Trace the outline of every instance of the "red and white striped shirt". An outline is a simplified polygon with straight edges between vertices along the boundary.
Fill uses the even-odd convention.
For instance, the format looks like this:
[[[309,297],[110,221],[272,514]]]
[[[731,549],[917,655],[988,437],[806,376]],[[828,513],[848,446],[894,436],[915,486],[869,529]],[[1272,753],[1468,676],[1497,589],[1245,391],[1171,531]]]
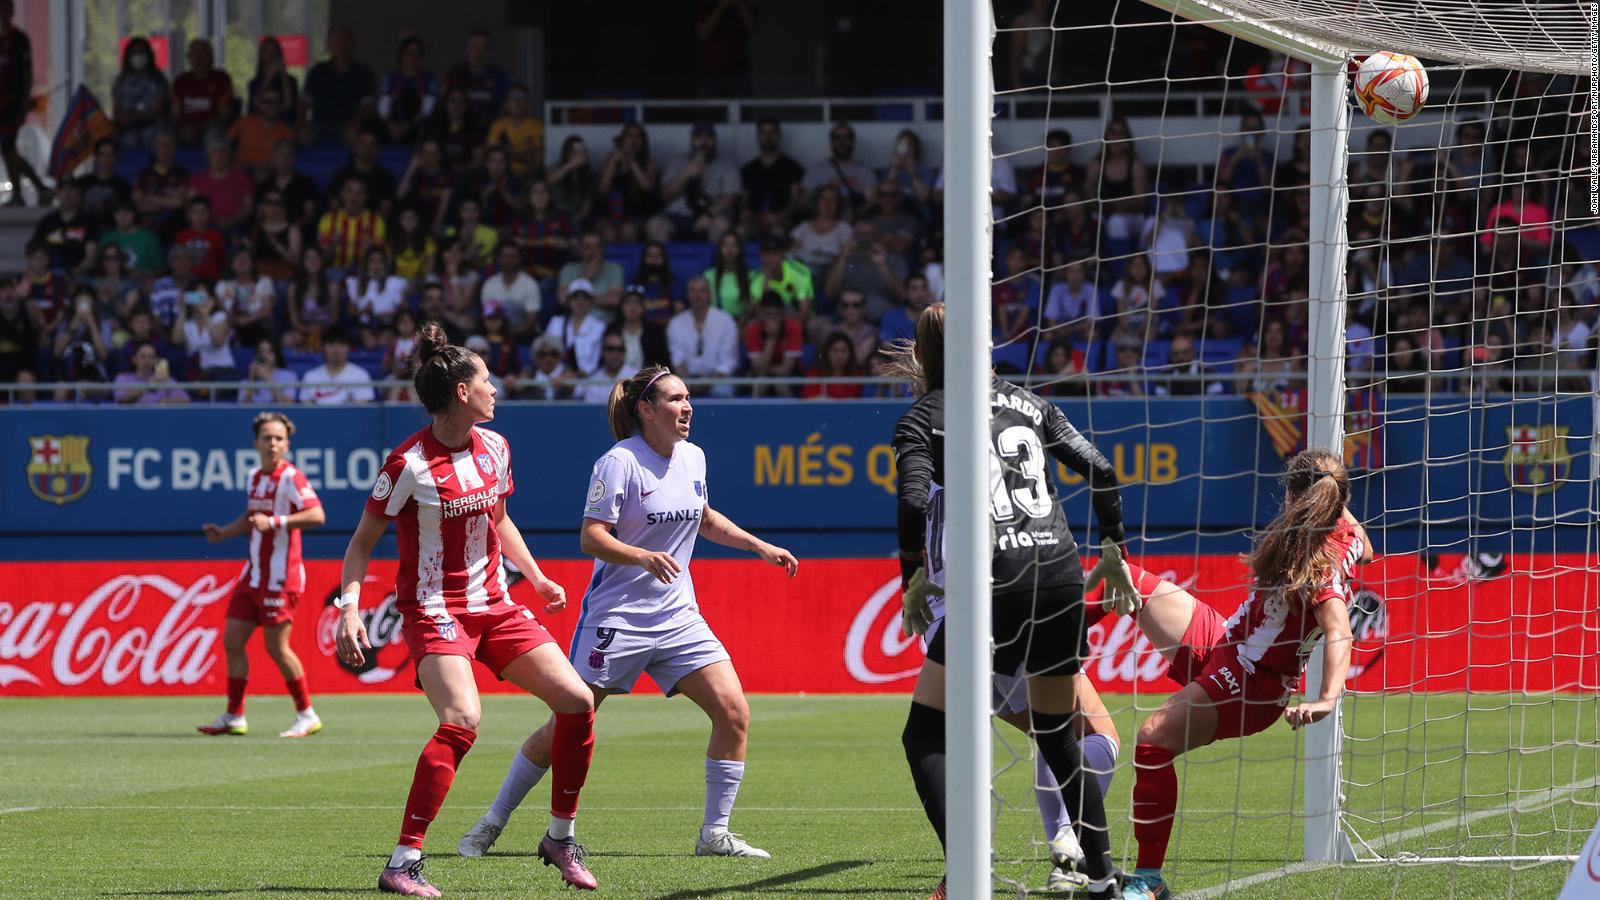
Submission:
[[[437,619],[487,611],[496,603],[511,603],[494,522],[495,507],[514,490],[508,441],[496,432],[474,427],[467,447],[447,448],[432,433],[430,425],[401,442],[380,471],[365,510],[396,522],[400,560],[396,578],[397,605],[405,615],[423,614]]]
[[[265,532],[251,529],[248,558],[240,581],[251,588],[297,593],[304,590],[306,580],[302,557],[300,532],[285,525]],[[273,471],[267,473],[259,466],[252,468],[247,481],[247,513],[286,516],[296,512],[321,506],[320,500],[301,471],[287,461],[281,461]]]
[[[1322,634],[1313,609],[1318,605],[1334,598],[1348,605],[1350,576],[1366,549],[1354,526],[1341,520],[1325,539],[1335,550],[1335,562],[1328,581],[1307,602],[1287,597],[1279,590],[1259,591],[1253,587],[1248,597],[1227,622],[1225,643],[1236,647],[1240,663],[1247,672],[1277,675],[1288,681],[1297,681],[1316,640]]]

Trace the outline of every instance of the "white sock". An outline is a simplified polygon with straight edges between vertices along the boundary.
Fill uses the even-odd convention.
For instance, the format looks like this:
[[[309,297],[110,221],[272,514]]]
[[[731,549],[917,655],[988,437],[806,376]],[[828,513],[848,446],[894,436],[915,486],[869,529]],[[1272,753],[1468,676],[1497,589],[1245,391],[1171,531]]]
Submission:
[[[705,763],[706,779],[706,795],[701,840],[710,841],[719,833],[727,831],[731,812],[745,772],[745,762],[707,758]]]
[[[407,865],[423,856],[422,849],[404,845],[397,845],[387,866],[394,868]]]
[[[540,767],[528,759],[519,749],[514,755],[505,778],[491,807],[484,817],[490,823],[503,828],[511,815],[520,805],[531,790],[547,772],[546,768]]]
[[[575,819],[567,819],[551,816],[548,832],[551,837],[560,840],[570,840],[575,838]]]

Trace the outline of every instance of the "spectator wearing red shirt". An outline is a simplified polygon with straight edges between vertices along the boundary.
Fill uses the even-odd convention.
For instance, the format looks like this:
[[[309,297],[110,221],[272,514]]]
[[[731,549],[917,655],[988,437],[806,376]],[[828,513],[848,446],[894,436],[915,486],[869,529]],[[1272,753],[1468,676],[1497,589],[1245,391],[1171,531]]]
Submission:
[[[834,377],[861,376],[864,371],[856,358],[854,344],[851,338],[842,332],[833,332],[826,338],[814,364],[808,373],[808,377],[815,379]],[[837,384],[814,381],[804,386],[802,396],[809,399],[852,399],[861,397],[862,384]]]
[[[1524,261],[1537,258],[1548,252],[1552,241],[1551,212],[1548,206],[1526,196],[1526,185],[1520,182],[1511,182],[1504,185],[1503,200],[1490,209],[1482,235],[1478,239],[1485,250],[1494,248],[1497,243],[1509,244],[1518,248]]]
[[[174,119],[180,141],[186,144],[196,144],[207,129],[225,126],[232,115],[236,101],[232,82],[226,72],[214,68],[214,53],[211,44],[203,39],[193,39],[187,47],[188,70],[174,80],[172,90]]]
[[[776,293],[770,291],[762,295],[757,305],[757,314],[744,329],[744,338],[751,376],[773,378],[790,377],[799,373],[803,345],[802,328],[798,322],[786,315],[784,300]],[[767,394],[778,396],[793,396],[793,389],[786,385],[756,385],[752,391],[752,397]]]
[[[22,205],[20,185],[23,179],[31,180],[37,192],[43,197],[45,185],[32,167],[17,151],[17,136],[31,109],[33,70],[30,41],[27,34],[13,25],[14,9],[12,0],[0,0],[0,155],[14,183],[11,205]]]
[[[248,227],[254,212],[254,184],[248,172],[233,164],[231,149],[225,137],[217,135],[208,139],[206,145],[207,170],[191,175],[189,182],[190,197],[203,196],[210,202],[216,227],[228,234],[238,234]]]
[[[193,255],[195,277],[205,282],[214,282],[221,277],[226,242],[223,234],[213,226],[212,203],[204,195],[196,195],[189,200],[186,210],[188,226],[178,231],[175,237],[175,244],[187,247]]]

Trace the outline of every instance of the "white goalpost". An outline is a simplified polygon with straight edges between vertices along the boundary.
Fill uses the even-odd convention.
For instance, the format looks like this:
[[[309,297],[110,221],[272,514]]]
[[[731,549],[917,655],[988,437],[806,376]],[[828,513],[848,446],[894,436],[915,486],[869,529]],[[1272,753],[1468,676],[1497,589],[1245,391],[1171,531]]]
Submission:
[[[1269,320],[1285,317],[1298,332],[1298,357],[1273,373],[1298,391],[1299,445],[1351,454],[1352,440],[1369,451],[1389,428],[1398,449],[1354,467],[1352,504],[1383,555],[1413,557],[1424,574],[1395,584],[1396,563],[1368,578],[1377,611],[1363,609],[1362,653],[1410,666],[1353,684],[1339,710],[1297,738],[1287,829],[1299,837],[1268,870],[1210,858],[1200,896],[1220,896],[1309,868],[1339,866],[1338,894],[1346,873],[1381,865],[1504,865],[1515,896],[1517,872],[1573,860],[1600,811],[1600,680],[1587,653],[1600,657],[1600,315],[1600,241],[1578,241],[1580,229],[1597,232],[1588,194],[1594,109],[1589,108],[1597,3],[1540,0],[1114,0],[1100,20],[1072,0],[1039,3],[947,0],[944,5],[944,258],[947,312],[946,462],[949,521],[947,668],[949,896],[978,897],[1041,880],[997,868],[1041,859],[1046,834],[1030,831],[1031,860],[1012,849],[1026,802],[1012,795],[1024,757],[991,726],[987,379],[992,366],[1051,395],[1092,397],[1073,422],[1095,442],[1116,444],[1119,479],[1154,485],[1153,442],[1167,426],[1238,427],[1239,412],[1210,413],[1219,396],[1259,392]],[[1157,500],[1125,501],[1129,537],[1160,558],[1236,554],[1269,518],[1262,486],[1283,464],[1269,453],[1200,462],[1192,473],[1197,519],[1189,530],[1140,523]],[[1383,49],[1420,57],[1437,79],[1424,117],[1377,129],[1350,102],[1352,62]],[[1200,222],[1185,251],[1228,296],[1169,329],[1187,307],[1159,308],[1162,285],[1187,284],[1186,275],[1155,272],[1144,308],[1125,301],[1135,258],[1154,261],[1168,203]],[[1250,131],[1240,110],[1260,105],[1277,165],[1287,164],[1297,134],[1309,139],[1300,183],[1286,188],[1269,168],[1260,187],[1223,188],[1218,174],[1231,142]],[[1216,33],[1217,73],[1129,63],[1117,41],[1156,28]],[[1201,360],[1191,419],[1158,416],[1148,370],[1177,367],[1149,350],[1191,340]],[[1126,733],[1107,805],[1119,862],[1131,852],[1126,796],[1132,778],[1133,734]],[[990,187],[999,170],[1043,164],[1039,177],[1011,189],[1023,202],[996,221]],[[1254,517],[1207,529],[1203,499],[1242,485]],[[1267,195],[1253,235],[1241,241],[1223,226],[1224,203],[1254,192]],[[1052,287],[1086,266],[1093,292],[1063,320],[1045,300]],[[1111,176],[1104,130],[1113,119],[1135,124],[1128,174]],[[1303,290],[1274,297],[1270,279],[1296,247],[1306,255]],[[1007,335],[1001,295],[1015,299],[1032,283],[1032,327]],[[1231,65],[1246,44],[1290,58],[1283,71]],[[1485,155],[1470,201],[1458,197],[1475,126]],[[1152,711],[1162,698],[1135,690],[1106,702],[1111,714]],[[1049,159],[1069,154],[1083,181],[1050,192]],[[1522,217],[1525,192],[1555,208],[1542,239]],[[1086,492],[1070,481],[1062,494],[1074,529],[1088,529]],[[1059,74],[1074,54],[1107,60],[1099,79]],[[1097,397],[1144,405],[1143,423],[1095,406]],[[1320,648],[1311,652],[1303,688],[1311,701],[1322,677]],[[1464,276],[1446,267],[1444,244],[1469,246]],[[1183,758],[1180,780],[1215,769],[1217,758]],[[1403,605],[1410,632],[1390,637],[1385,616]],[[1140,361],[1127,379],[1119,352],[1137,340]],[[1510,189],[1520,230],[1496,221]],[[1083,249],[1078,205],[1090,210],[1095,238]],[[1181,797],[1173,853],[1182,853],[1186,801]],[[1123,441],[1141,441],[1137,466],[1124,466]],[[1400,150],[1429,159],[1402,177]],[[1576,425],[1574,402],[1592,398],[1594,414]],[[1460,555],[1458,575],[1441,575],[1441,557]],[[1227,810],[1199,809],[1194,821],[1216,823]],[[1133,166],[1149,169],[1148,187],[1134,191]],[[1019,271],[1005,256],[1021,245],[1029,254]],[[1430,225],[1415,233],[1398,226],[1404,215]],[[1238,259],[1257,256],[1256,269],[1240,277]],[[1214,323],[1252,321],[1239,335]],[[1538,141],[1561,149],[1540,163]],[[1346,407],[1355,390],[1367,391],[1363,407]],[[1413,371],[1402,347],[1426,360]],[[1236,307],[1264,308],[1251,320]]]

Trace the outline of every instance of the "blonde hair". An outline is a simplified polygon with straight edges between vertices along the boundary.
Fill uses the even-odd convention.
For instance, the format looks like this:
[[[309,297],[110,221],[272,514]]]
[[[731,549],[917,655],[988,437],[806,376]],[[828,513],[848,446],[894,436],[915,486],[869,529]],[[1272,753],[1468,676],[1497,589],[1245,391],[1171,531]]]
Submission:
[[[608,417],[616,440],[623,440],[638,432],[642,425],[639,409],[639,404],[651,402],[661,392],[660,379],[673,374],[666,366],[652,366],[641,370],[630,378],[619,380],[612,389],[607,405]]]
[[[1342,459],[1335,453],[1322,449],[1302,451],[1290,460],[1282,480],[1285,490],[1282,509],[1266,529],[1256,546],[1245,558],[1259,587],[1282,590],[1285,594],[1308,597],[1329,579],[1337,560],[1327,539],[1342,517],[1349,498],[1349,483]]]

